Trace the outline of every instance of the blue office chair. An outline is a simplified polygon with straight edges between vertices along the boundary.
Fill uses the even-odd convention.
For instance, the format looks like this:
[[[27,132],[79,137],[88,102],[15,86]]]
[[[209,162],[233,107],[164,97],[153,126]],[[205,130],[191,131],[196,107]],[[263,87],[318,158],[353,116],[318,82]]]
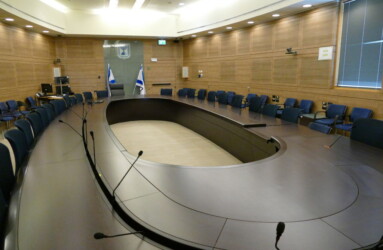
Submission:
[[[75,96],[77,100],[77,103],[83,103],[84,99],[83,100],[83,95],[78,93],[76,93]]]
[[[261,100],[261,108],[263,108],[267,102],[268,100],[268,96],[266,95],[262,95],[260,96]]]
[[[27,143],[28,149],[28,150],[31,149],[32,146],[34,142],[34,138],[32,129],[31,125],[27,120],[23,119],[18,119],[20,120],[15,121],[15,126],[21,131],[22,131],[25,137]]]
[[[337,129],[345,131],[351,131],[353,125],[352,123],[359,119],[366,118],[371,118],[372,114],[372,110],[364,108],[360,108],[357,107],[353,108],[349,117],[349,119],[350,123],[344,124],[338,124],[334,127]]]
[[[184,88],[180,89],[179,89],[177,93],[178,96],[181,97],[186,97],[188,92],[188,89]]]
[[[30,96],[26,98],[26,101],[28,105],[28,109],[32,110],[38,107],[33,97]]]
[[[235,92],[231,91],[228,91],[227,94],[228,99],[228,103],[230,106],[235,95]]]
[[[49,103],[47,103],[40,106],[45,109],[47,112],[48,117],[49,121],[50,122],[54,120],[56,116],[53,105]]]
[[[16,119],[13,115],[8,112],[8,110],[7,106],[4,102],[0,102],[0,121],[5,122],[6,124],[6,126],[7,130],[10,126],[10,123],[11,121]]]
[[[72,103],[68,95],[63,95],[63,99],[65,102],[66,107],[67,109],[71,107],[72,105]]]
[[[77,98],[74,96],[69,96],[71,102],[71,106],[73,106],[77,104],[78,102],[77,103]]]
[[[216,93],[216,99],[217,103],[219,99],[219,96],[226,93],[225,91],[221,90],[217,90]]]
[[[262,101],[261,97],[257,96],[250,98],[249,103],[249,110],[254,112],[261,113],[262,111]]]
[[[249,105],[251,97],[252,98],[257,96],[257,95],[253,93],[249,93],[246,98],[245,103],[246,101],[245,106],[248,107]]]
[[[44,128],[42,121],[39,114],[35,112],[28,114],[26,117],[30,124],[31,124],[33,132],[35,138],[39,135],[40,135]]]
[[[298,104],[298,109],[299,107],[302,111],[302,114],[310,114],[312,111],[313,101],[311,100],[301,100],[299,106]]]
[[[24,133],[17,129],[12,129],[5,132],[4,137],[8,140],[11,145],[15,157],[16,167],[16,173],[18,172],[24,161],[26,157],[28,152],[28,148]]]
[[[299,118],[302,112],[303,111],[299,108],[294,108],[291,107],[283,109],[282,116],[281,114],[281,119],[286,121],[294,123],[298,123]]]
[[[10,117],[14,117],[15,119],[20,118],[18,117],[22,116],[22,114],[17,112],[11,112],[8,106],[5,102],[0,102],[0,109],[2,116]]]
[[[8,205],[6,201],[2,192],[0,192],[0,232],[4,232],[6,223],[6,217],[8,209]]]
[[[187,92],[187,97],[190,98],[195,98],[195,94],[196,90],[197,89],[189,88]]]
[[[215,102],[216,100],[216,92],[214,91],[209,91],[208,93],[207,100],[210,102]]]
[[[332,127],[322,124],[313,122],[310,122],[308,126],[311,129],[325,134],[329,134],[331,132],[332,128]]]
[[[228,94],[226,93],[221,93],[221,94],[217,96],[218,100],[218,103],[227,105],[228,103]]]
[[[205,89],[199,89],[197,96],[198,99],[200,100],[204,100],[206,98],[207,90]]]
[[[279,108],[279,106],[277,105],[271,104],[267,104],[263,107],[262,112],[262,114],[269,116],[276,117],[277,113],[277,111]]]
[[[9,108],[9,110],[12,114],[13,113],[17,114],[18,118],[20,116],[23,116],[31,112],[27,110],[20,110],[18,102],[14,100],[7,100],[6,102]],[[21,101],[20,103],[22,103]]]
[[[348,106],[335,104],[330,104],[327,110],[325,111],[319,111],[315,113],[314,118],[314,122],[317,123],[323,124],[329,126],[334,126],[332,125],[343,123],[344,118],[347,107]],[[318,113],[320,113],[321,112],[325,112],[326,116],[325,118],[318,119],[316,118]]]
[[[14,187],[15,181],[15,176],[13,172],[12,164],[9,150],[8,149],[4,144],[0,143],[0,160],[1,158],[0,165],[0,188],[4,197],[8,204],[9,203],[12,191]]]
[[[277,116],[280,117],[281,117],[283,110],[283,109],[287,108],[291,108],[295,107],[295,105],[297,101],[295,98],[286,98],[285,102],[283,103],[281,108],[277,111]]]
[[[232,100],[231,104],[230,105],[234,107],[241,108],[243,107],[243,100],[244,96],[242,95],[235,95]]]
[[[160,95],[171,96],[172,96],[172,89],[170,88],[162,88],[160,91]]]
[[[47,110],[41,107],[41,108],[36,109],[35,111],[40,117],[43,127],[44,130],[48,126],[50,122]]]
[[[354,121],[353,126],[351,132],[350,139],[358,141],[375,147],[382,148],[383,150],[383,121],[381,120],[372,119],[368,118],[361,118],[359,119]]]
[[[83,95],[86,103],[92,103],[93,101],[93,96],[91,92],[87,91],[86,91],[82,93],[84,94]]]
[[[96,90],[94,91],[96,94],[97,99],[106,98],[108,97],[108,90]]]

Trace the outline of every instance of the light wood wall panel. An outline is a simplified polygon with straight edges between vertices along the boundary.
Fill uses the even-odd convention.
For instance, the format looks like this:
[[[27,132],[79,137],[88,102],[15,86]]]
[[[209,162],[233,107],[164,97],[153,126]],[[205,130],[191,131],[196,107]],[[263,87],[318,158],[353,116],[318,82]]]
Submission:
[[[55,49],[54,38],[15,27],[0,22],[0,101],[5,101],[11,99],[25,101],[26,96],[34,96],[36,92],[41,91],[40,83],[49,83],[53,82],[53,61],[55,57]]]
[[[314,110],[320,110],[322,101],[348,105],[351,112],[352,107],[364,107],[373,109],[374,117],[383,119],[383,90],[375,90],[352,89],[335,87],[335,60],[325,61],[318,61],[318,51],[320,47],[334,46],[336,49],[337,41],[338,17],[339,13],[338,4],[330,4],[325,6],[287,17],[235,31],[198,38],[205,42],[200,44],[196,39],[184,40],[184,65],[198,65],[199,69],[210,73],[204,79],[190,78],[183,83],[183,87],[199,88],[203,87],[209,90],[215,90],[222,89],[228,91],[233,91],[245,95],[249,93],[272,95],[279,95],[281,104],[287,97],[294,97],[298,99],[310,99],[314,101]],[[299,55],[285,55],[288,46],[297,51]],[[188,51],[201,51],[200,53],[188,53]],[[201,47],[204,43],[207,46],[205,50]],[[208,50],[207,54],[201,52]]]

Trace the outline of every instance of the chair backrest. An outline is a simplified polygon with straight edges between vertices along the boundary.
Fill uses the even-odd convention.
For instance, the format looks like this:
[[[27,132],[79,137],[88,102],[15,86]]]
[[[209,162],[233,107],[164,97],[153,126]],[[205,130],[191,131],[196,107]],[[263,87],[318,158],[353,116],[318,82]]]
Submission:
[[[30,149],[34,141],[33,133],[31,125],[28,121],[23,119],[20,119],[15,121],[15,126],[21,131],[22,131],[25,137],[27,143],[28,149]]]
[[[40,116],[40,118],[44,129],[45,128],[48,126],[50,122],[47,110],[46,109],[41,107],[41,108],[36,109],[36,113]]]
[[[230,106],[235,95],[235,92],[230,91],[228,92],[227,93],[228,99],[228,103]]]
[[[359,141],[375,147],[383,148],[383,121],[381,120],[372,119],[366,118],[361,118],[354,121],[350,137],[353,140]]]
[[[214,91],[209,91],[208,93],[207,100],[210,102],[215,102],[216,100],[216,92]]]
[[[17,129],[12,129],[5,132],[4,137],[8,140],[11,145],[15,157],[16,167],[16,172],[19,170],[28,152],[28,148],[24,133]]]
[[[0,191],[0,231],[3,232],[4,232],[6,223],[6,217],[8,209],[8,205],[2,193]]]
[[[310,129],[318,131],[325,134],[329,134],[331,132],[332,128],[332,127],[322,124],[313,122],[310,122],[308,126]]]
[[[84,99],[83,100],[83,95],[78,93],[76,93],[75,96],[77,100],[77,103],[82,103]]]
[[[0,143],[0,160],[1,158],[0,165],[0,188],[6,201],[8,201],[9,202],[14,185],[15,181],[15,176],[13,172],[11,159],[9,150],[8,149],[4,144]]]
[[[191,89],[188,89],[187,93],[187,97],[190,98],[195,98],[195,93],[196,89],[189,88]]]
[[[291,107],[283,109],[281,117],[281,119],[286,121],[294,123],[298,123],[299,118],[302,112],[303,111],[299,108],[294,108]]]
[[[266,95],[262,95],[260,96],[261,100],[261,107],[263,108],[267,102],[268,98],[268,96]]]
[[[45,109],[46,109],[47,113],[48,113],[48,117],[49,121],[50,122],[55,119],[56,116],[53,105],[50,103],[46,103],[41,106],[41,107]]]
[[[302,111],[303,114],[307,114],[311,113],[312,108],[313,104],[313,101],[311,100],[301,100],[299,106],[299,107]]]
[[[242,106],[242,104],[244,96],[242,95],[235,95],[232,100],[231,104],[230,104],[231,106],[241,108]]]
[[[72,103],[68,95],[64,95],[63,98],[65,102],[66,108],[68,108],[72,106]]]
[[[258,96],[256,96],[249,99],[249,110],[252,111],[256,112],[261,113],[262,109],[262,99]]]
[[[93,99],[92,93],[88,91],[84,91],[86,92],[83,92],[83,95],[86,102],[92,101]]]
[[[108,90],[97,90],[93,91],[96,93],[97,98],[104,98],[108,97]]]
[[[26,98],[27,103],[30,109],[33,109],[37,107],[36,103],[33,97],[30,96]]]
[[[188,89],[184,88],[180,89],[179,88],[177,95],[180,97],[186,97],[187,95]]]
[[[221,94],[217,96],[218,100],[219,103],[222,104],[223,104],[227,105],[228,103],[228,94],[226,93],[221,93]]]
[[[26,116],[27,119],[30,123],[32,127],[34,135],[34,137],[36,137],[42,132],[44,127],[43,126],[42,119],[41,121],[40,115],[35,112],[34,112],[27,115]]]
[[[163,88],[160,90],[160,94],[163,95],[168,96],[172,96],[172,90],[174,89],[168,88]]]
[[[9,109],[5,102],[0,102],[0,108],[1,114],[5,114],[9,113]]]
[[[359,119],[366,118],[371,118],[373,111],[369,109],[363,108],[354,107],[351,112],[350,117],[350,121],[353,122]]]
[[[298,99],[292,98],[286,98],[285,102],[284,103],[284,108],[293,107],[295,107],[297,100]]]
[[[8,106],[10,112],[14,112],[14,111],[18,110],[18,106],[16,101],[14,100],[7,100],[6,103]]]
[[[71,106],[75,105],[76,103],[77,105],[77,98],[74,96],[69,96],[71,102]]]
[[[199,89],[197,98],[200,100],[204,100],[206,97],[207,90],[205,89]]]
[[[345,113],[347,108],[347,106],[343,105],[335,104],[330,104],[328,107],[327,111],[326,109],[326,117],[329,118],[336,118],[334,117],[338,116],[338,120],[343,120],[344,118]]]
[[[217,97],[222,94],[226,92],[222,90],[218,90],[217,89],[216,94]]]
[[[269,116],[276,117],[277,113],[277,111],[279,108],[279,106],[277,105],[271,104],[267,104],[263,107],[262,114]]]
[[[111,92],[111,96],[124,96],[125,94],[124,88],[124,84],[119,84],[115,83],[113,84],[109,84],[109,85]]]
[[[249,93],[247,96],[245,102],[246,100],[246,106],[249,106],[250,99],[257,96],[257,95],[253,93]]]

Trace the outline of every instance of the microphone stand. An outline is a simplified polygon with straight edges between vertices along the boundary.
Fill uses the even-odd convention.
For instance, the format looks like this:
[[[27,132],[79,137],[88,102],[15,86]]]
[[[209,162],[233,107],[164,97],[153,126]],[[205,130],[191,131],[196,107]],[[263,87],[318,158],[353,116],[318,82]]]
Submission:
[[[276,231],[276,235],[275,248],[278,250],[280,250],[277,245],[279,240],[283,233],[285,229],[285,223],[283,222],[279,222],[277,225]]]
[[[121,234],[111,235],[106,235],[100,232],[95,233],[94,236],[95,239],[112,238],[117,237],[136,234],[141,234],[144,232],[142,231],[137,231],[133,232]]]
[[[96,158],[95,143],[94,132],[92,131],[90,131],[90,134],[92,138],[93,144],[93,151],[94,165],[97,166],[96,163]]]
[[[60,119],[59,122],[64,124],[71,128],[73,131],[81,137],[83,136],[77,131],[77,130],[73,128],[74,127]]]

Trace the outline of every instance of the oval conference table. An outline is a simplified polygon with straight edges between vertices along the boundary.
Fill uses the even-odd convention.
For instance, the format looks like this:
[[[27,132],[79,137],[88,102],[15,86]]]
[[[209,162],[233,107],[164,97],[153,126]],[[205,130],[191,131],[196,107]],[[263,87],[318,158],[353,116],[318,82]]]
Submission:
[[[285,222],[285,230],[278,243],[279,249],[355,249],[376,243],[383,234],[383,150],[337,135],[325,135],[303,126],[224,105],[186,98],[151,96],[127,96],[123,98],[106,98],[103,103],[88,105],[77,104],[64,112],[49,125],[38,140],[30,154],[25,174],[12,198],[5,240],[5,249],[153,249],[161,248],[189,249],[274,249],[277,223]],[[115,200],[112,193],[136,158],[138,152],[127,152],[110,129],[110,124],[137,119],[174,121],[203,135],[231,153],[245,163],[239,165],[211,167],[191,167],[157,163],[139,159],[115,192]],[[94,234],[99,231],[110,236],[137,231],[142,233],[109,239],[95,239]]]

